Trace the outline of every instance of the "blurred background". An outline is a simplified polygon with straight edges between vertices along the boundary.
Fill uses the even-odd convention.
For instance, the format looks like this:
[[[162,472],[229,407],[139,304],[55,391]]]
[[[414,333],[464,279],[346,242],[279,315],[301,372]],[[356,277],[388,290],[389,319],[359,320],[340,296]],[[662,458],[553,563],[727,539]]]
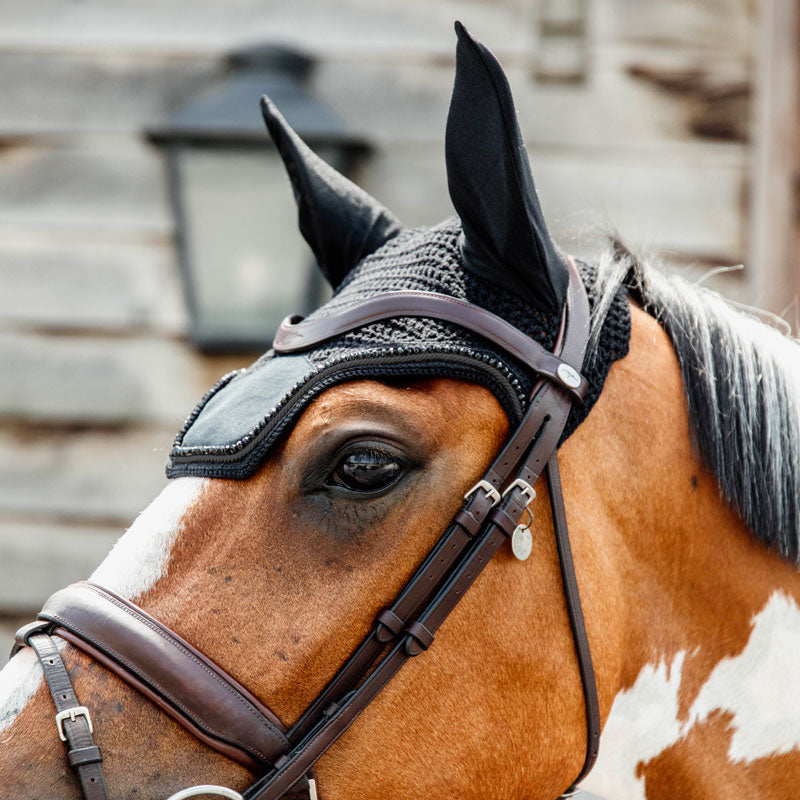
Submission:
[[[257,99],[266,90],[310,143],[410,224],[432,224],[451,214],[444,169],[443,136],[453,77],[456,17],[497,53],[509,73],[544,208],[559,244],[589,259],[603,248],[609,232],[659,255],[667,267],[716,287],[735,300],[764,307],[796,327],[800,286],[798,231],[800,141],[798,0],[383,0],[116,0],[0,1],[0,653],[21,618],[29,618],[52,590],[89,574],[114,541],[164,484],[163,465],[173,437],[197,399],[226,371],[248,363],[267,347],[282,315],[313,305],[324,292],[296,229],[296,214],[282,166],[262,130]]]

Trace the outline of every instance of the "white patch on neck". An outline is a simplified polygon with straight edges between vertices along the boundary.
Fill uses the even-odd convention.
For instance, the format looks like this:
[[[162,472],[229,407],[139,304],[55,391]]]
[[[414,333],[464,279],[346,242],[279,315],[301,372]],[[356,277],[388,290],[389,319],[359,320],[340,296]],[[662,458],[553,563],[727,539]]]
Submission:
[[[650,760],[676,741],[681,736],[681,727],[678,719],[680,682],[686,653],[682,651],[675,655],[669,668],[664,662],[644,667],[632,687],[617,694],[602,734],[598,761],[580,788],[610,800],[646,800],[644,780],[636,776],[636,769],[639,764]]]
[[[137,518],[129,529],[116,543],[105,559],[92,574],[89,580],[107,588],[134,602],[165,576],[173,544],[182,529],[182,521],[188,509],[198,497],[207,483],[207,478],[181,477],[170,481],[158,496]]]
[[[753,620],[753,629],[746,648],[738,655],[719,662],[702,688],[691,710],[688,727],[702,723],[712,712],[719,710],[733,714],[731,725],[734,731],[728,753],[730,761],[748,763],[765,756],[786,753],[800,746],[800,674],[797,669],[800,658],[800,610],[794,599],[781,592],[774,592],[764,608]]]
[[[166,573],[172,547],[182,528],[182,521],[188,509],[199,496],[207,481],[200,478],[184,477],[170,481],[162,492],[139,516],[92,575],[90,580],[106,587],[129,599],[136,600],[159,581]],[[25,648],[12,658],[0,672],[0,732],[9,728],[17,716],[37,691],[43,679],[43,673],[35,654],[30,648]]]
[[[746,647],[739,655],[720,660],[699,692],[685,723],[678,721],[680,680],[686,651],[677,653],[669,669],[663,664],[645,666],[632,687],[616,696],[602,735],[598,762],[581,787],[595,794],[615,800],[645,800],[645,780],[637,775],[638,768],[690,733],[694,726],[703,723],[714,710],[733,714],[731,725],[733,733],[728,755],[731,762],[749,763],[759,758],[800,749],[800,683],[797,679],[800,656],[800,609],[792,598],[779,590],[774,592],[763,609],[752,620],[752,631]]]

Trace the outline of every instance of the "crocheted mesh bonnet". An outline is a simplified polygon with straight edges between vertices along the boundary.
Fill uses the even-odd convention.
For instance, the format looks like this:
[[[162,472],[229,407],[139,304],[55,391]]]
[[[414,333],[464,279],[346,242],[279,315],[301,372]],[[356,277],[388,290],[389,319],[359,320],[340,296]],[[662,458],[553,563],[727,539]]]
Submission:
[[[336,292],[312,317],[328,316],[350,305],[401,289],[434,292],[465,300],[499,316],[552,351],[569,278],[564,258],[549,235],[533,180],[508,81],[497,59],[457,22],[456,73],[445,138],[445,156],[450,196],[458,216],[430,229],[407,229],[380,203],[321,160],[302,141],[268,97],[262,98],[262,111],[268,129],[285,164],[298,207],[299,229],[313,250],[321,270]],[[169,477],[189,475],[245,479],[259,468],[275,443],[313,399],[330,386],[358,379],[409,381],[420,378],[447,377],[478,383],[493,393],[515,428],[524,414],[537,376],[498,346],[452,323],[426,318],[397,318],[365,325],[299,354],[267,353],[250,367],[225,376],[199,403],[176,438],[166,471]],[[627,353],[630,328],[629,308],[622,289],[609,308],[596,351],[582,369],[590,387],[582,403],[574,402],[562,439],[570,435],[589,412],[600,393],[612,362]],[[591,266],[578,265],[592,304],[597,275]]]
[[[275,443],[316,396],[333,385],[357,379],[400,380],[446,376],[481,384],[494,394],[514,427],[518,424],[527,407],[536,376],[514,358],[481,337],[450,323],[432,319],[408,317],[373,323],[343,335],[300,355],[284,355],[269,351],[249,367],[227,375],[201,400],[178,434],[166,468],[169,478],[187,475],[246,479],[259,468]],[[458,219],[451,219],[431,229],[406,229],[361,261],[349,273],[330,300],[310,316],[327,316],[353,303],[390,291],[416,290],[437,292],[468,301],[500,316],[550,350],[553,346],[560,318],[532,307],[510,292],[464,269],[459,242],[462,231]],[[585,418],[598,397],[612,363],[627,354],[630,334],[630,314],[624,288],[620,288],[607,314],[595,354],[583,369],[590,386],[583,403],[574,403],[561,441],[570,435]],[[578,267],[593,306],[596,268],[581,262]]]

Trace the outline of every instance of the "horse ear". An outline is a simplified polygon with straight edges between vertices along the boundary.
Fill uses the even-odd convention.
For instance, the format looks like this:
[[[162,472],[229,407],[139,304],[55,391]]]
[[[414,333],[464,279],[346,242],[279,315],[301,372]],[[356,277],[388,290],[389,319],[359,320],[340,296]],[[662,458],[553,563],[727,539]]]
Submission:
[[[498,61],[488,49],[471,37],[462,24],[456,21],[457,42],[455,83],[448,117],[446,137],[446,162],[450,195],[463,227],[462,255],[466,269],[523,297],[534,307],[550,312],[559,312],[565,296],[568,280],[567,267],[548,232],[537,196],[508,81]]]
[[[352,268],[363,258],[400,233],[401,226],[397,219],[376,200],[321,159],[306,145],[289,125],[267,96],[261,98],[261,107],[266,125],[283,160],[291,182],[298,209],[300,231],[312,250],[324,275],[335,290]]]

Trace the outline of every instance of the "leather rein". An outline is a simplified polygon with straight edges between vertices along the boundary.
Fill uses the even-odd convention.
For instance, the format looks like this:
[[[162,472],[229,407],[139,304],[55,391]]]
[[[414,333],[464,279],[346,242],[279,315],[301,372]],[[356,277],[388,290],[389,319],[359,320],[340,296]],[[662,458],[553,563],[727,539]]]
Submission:
[[[390,607],[380,610],[368,635],[295,723],[288,730],[268,708],[216,664],[134,604],[104,588],[82,581],[52,595],[35,621],[17,631],[13,654],[26,645],[35,649],[56,707],[56,726],[86,800],[107,800],[108,796],[89,711],[77,698],[53,637],[68,641],[137,689],[207,745],[262,776],[241,793],[220,786],[194,786],[171,795],[171,800],[209,793],[240,800],[317,799],[314,765],[408,660],[428,650],[443,622],[498,549],[509,539],[516,558],[527,559],[531,549],[530,508],[539,475],[546,475],[563,586],[582,683],[587,725],[587,747],[583,767],[564,797],[574,793],[597,759],[600,731],[598,695],[573,563],[557,459],[557,447],[573,402],[582,398],[588,385],[580,373],[589,336],[589,305],[580,276],[569,259],[569,287],[554,352],[550,352],[499,317],[469,303],[434,293],[396,292],[346,308],[337,315],[302,321],[289,317],[280,328],[273,345],[278,353],[302,350],[373,321],[408,316],[421,316],[454,322],[493,341],[539,374],[527,413],[485,475],[465,495],[463,505]]]

